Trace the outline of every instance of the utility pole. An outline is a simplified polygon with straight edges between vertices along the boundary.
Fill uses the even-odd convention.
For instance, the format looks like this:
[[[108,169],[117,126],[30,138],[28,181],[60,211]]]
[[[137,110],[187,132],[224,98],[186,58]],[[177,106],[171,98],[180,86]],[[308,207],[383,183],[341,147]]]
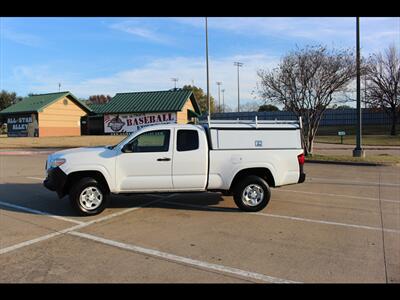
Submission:
[[[221,112],[221,108],[220,95],[220,84],[221,86],[222,82],[216,82],[216,83],[218,87],[218,112]]]
[[[176,84],[178,80],[178,78],[173,78],[170,80],[174,81],[174,89],[176,89]]]
[[[58,84],[59,89],[59,93],[61,88],[61,83]]]
[[[239,62],[234,62],[234,65],[237,66],[237,79],[238,95],[238,107],[237,111],[240,112],[240,97],[239,80],[239,68],[243,66],[243,63]]]
[[[225,112],[224,99],[224,95],[225,89],[220,90],[222,91],[222,95],[223,103],[222,108],[223,112]]]
[[[353,157],[364,157],[365,155],[364,151],[361,147],[362,126],[361,121],[362,123],[361,110],[361,103],[360,76],[360,44],[359,21],[359,17],[356,17],[356,58],[357,78],[356,82],[357,92],[357,127],[356,146],[353,151]]]
[[[208,113],[208,117],[210,120],[211,114],[211,107],[209,89],[209,72],[208,53],[208,30],[207,17],[205,17],[205,21],[206,39],[206,65],[207,83],[207,97]]]

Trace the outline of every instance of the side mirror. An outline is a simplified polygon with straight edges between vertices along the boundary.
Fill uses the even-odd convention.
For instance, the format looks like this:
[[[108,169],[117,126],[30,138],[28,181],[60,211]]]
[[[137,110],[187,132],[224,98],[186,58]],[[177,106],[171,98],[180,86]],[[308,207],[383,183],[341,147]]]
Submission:
[[[132,147],[131,147],[132,145],[128,143],[129,144],[125,144],[122,148],[121,151],[124,153],[131,153],[132,151]]]

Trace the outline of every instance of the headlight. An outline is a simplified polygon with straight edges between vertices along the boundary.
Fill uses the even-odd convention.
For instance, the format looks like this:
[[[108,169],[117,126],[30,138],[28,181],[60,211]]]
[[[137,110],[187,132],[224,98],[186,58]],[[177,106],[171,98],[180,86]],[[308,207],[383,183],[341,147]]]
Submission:
[[[49,163],[48,167],[49,169],[51,168],[55,168],[59,166],[60,166],[66,162],[66,159],[60,158],[52,160]]]

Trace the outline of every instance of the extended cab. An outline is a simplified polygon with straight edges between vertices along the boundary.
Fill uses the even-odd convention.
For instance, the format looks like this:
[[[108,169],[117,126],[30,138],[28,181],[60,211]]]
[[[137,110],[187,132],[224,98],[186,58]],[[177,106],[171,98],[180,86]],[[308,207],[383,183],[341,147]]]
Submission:
[[[198,125],[165,124],[146,127],[127,137],[115,146],[79,148],[60,151],[49,155],[46,163],[47,177],[44,182],[45,187],[56,192],[60,198],[68,194],[72,204],[82,215],[98,214],[106,208],[109,194],[140,193],[196,192],[213,191],[233,194],[235,203],[240,209],[253,212],[261,210],[269,203],[271,187],[300,183],[305,180],[305,174],[303,170],[304,158],[301,140],[301,123],[296,121],[217,121],[213,121]]]

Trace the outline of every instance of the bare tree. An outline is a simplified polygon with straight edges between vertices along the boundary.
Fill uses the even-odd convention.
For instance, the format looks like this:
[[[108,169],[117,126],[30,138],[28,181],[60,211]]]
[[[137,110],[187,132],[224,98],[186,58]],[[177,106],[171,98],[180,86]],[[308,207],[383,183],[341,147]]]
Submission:
[[[400,55],[398,49],[396,49],[395,45],[391,45],[385,52],[384,55],[380,53],[371,56],[368,61],[367,68],[367,72],[366,101],[371,107],[383,109],[391,118],[391,135],[396,135],[396,125],[400,109]]]
[[[97,104],[104,104],[108,103],[111,99],[112,97],[109,95],[91,95],[88,100],[90,103]]]
[[[256,102],[250,102],[252,101],[245,103],[241,105],[240,106],[240,111],[243,112],[257,112],[259,110],[260,104]]]
[[[221,111],[224,112],[233,112],[234,110],[232,107],[226,104],[222,105],[221,106]]]
[[[267,102],[283,105],[285,110],[291,111],[298,117],[302,117],[304,128],[302,136],[303,143],[306,155],[311,155],[313,151],[313,142],[321,119],[324,112],[338,93],[345,92],[348,85],[355,76],[356,72],[355,56],[350,50],[328,50],[325,46],[318,45],[316,46],[308,46],[302,49],[297,49],[284,57],[276,69],[270,70],[259,70],[257,73],[259,77],[260,81],[257,85],[257,89],[259,96]]]

